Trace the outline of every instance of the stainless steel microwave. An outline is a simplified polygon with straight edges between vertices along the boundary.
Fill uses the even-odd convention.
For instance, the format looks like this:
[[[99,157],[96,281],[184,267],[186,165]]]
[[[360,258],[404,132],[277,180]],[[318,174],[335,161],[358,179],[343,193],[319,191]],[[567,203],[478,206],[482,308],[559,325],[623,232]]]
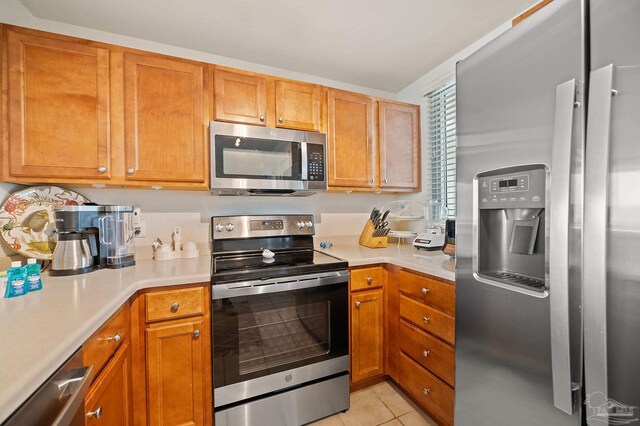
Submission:
[[[327,189],[326,166],[326,134],[228,123],[210,121],[211,190],[214,195],[276,195],[307,196]]]

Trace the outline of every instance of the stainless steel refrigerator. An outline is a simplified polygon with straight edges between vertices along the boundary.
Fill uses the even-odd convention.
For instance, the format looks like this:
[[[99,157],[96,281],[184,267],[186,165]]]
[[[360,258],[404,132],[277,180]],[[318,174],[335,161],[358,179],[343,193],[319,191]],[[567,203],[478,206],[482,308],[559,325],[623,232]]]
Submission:
[[[640,0],[556,0],[457,65],[457,215],[455,425],[594,425],[635,423],[640,416]]]

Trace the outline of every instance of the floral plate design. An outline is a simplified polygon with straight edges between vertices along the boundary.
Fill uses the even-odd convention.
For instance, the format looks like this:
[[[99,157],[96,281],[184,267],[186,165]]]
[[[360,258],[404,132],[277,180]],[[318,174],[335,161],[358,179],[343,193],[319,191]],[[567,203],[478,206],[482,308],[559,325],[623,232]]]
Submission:
[[[13,250],[27,257],[45,260],[50,260],[57,242],[55,231],[55,223],[53,217],[53,211],[56,206],[67,205],[80,205],[91,202],[86,198],[75,191],[54,186],[34,186],[16,192],[10,195],[0,207],[0,238]]]

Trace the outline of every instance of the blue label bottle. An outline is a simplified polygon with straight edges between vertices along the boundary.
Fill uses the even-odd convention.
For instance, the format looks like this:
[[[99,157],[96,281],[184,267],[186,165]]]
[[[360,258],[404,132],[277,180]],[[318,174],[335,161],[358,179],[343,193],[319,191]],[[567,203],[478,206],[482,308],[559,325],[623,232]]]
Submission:
[[[40,273],[41,265],[37,263],[36,258],[29,258],[25,267],[26,271],[26,279],[28,286],[28,292],[40,290],[42,289],[42,283]]]
[[[21,265],[21,261],[12,261],[11,266],[7,271],[7,282],[5,294],[5,298],[10,298],[25,295],[28,291],[28,287],[26,279],[26,270]]]

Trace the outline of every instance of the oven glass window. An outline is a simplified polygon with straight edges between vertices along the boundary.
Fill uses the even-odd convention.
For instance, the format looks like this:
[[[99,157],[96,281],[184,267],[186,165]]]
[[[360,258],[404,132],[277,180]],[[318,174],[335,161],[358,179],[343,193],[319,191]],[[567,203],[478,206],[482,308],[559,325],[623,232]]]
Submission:
[[[220,135],[215,135],[215,144],[216,178],[239,178],[285,180],[301,180],[301,156],[300,143],[294,142],[249,138],[243,138]]]
[[[213,301],[213,339],[215,387],[219,387],[345,355],[348,353],[348,341],[347,284],[343,283],[330,286],[229,298]]]

